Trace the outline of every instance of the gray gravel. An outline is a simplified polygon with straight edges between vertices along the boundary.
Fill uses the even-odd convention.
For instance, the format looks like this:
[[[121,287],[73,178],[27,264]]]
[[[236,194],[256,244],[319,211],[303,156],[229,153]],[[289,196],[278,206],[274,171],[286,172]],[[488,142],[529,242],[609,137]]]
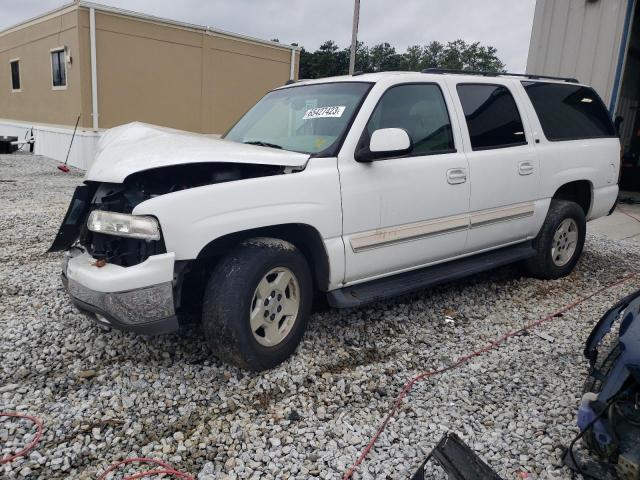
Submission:
[[[302,344],[291,360],[266,374],[249,374],[213,360],[197,329],[155,339],[101,329],[71,306],[59,283],[60,254],[44,254],[56,232],[74,188],[81,180],[81,172],[60,173],[48,158],[13,155],[0,158],[0,411],[28,412],[44,419],[46,432],[37,448],[27,457],[0,467],[0,478],[96,478],[110,463],[127,457],[148,456],[161,459],[199,478],[339,478],[358,456],[406,379],[420,372],[447,364],[504,333],[536,319],[640,267],[640,248],[589,235],[583,261],[569,278],[546,282],[521,277],[514,268],[505,268],[409,297],[349,311],[331,310],[315,314]],[[446,374],[417,384],[359,471],[357,478],[408,478],[445,431],[454,430],[505,479],[516,478],[519,472],[531,472],[534,478],[570,479],[568,471],[560,467],[560,449],[575,435],[574,416],[586,367],[580,351],[593,323],[618,298],[640,287],[640,280],[635,279],[618,288],[602,293],[540,329],[554,341],[530,334],[513,338],[500,348]],[[0,424],[0,457],[18,450],[34,433],[27,422],[1,419]]]

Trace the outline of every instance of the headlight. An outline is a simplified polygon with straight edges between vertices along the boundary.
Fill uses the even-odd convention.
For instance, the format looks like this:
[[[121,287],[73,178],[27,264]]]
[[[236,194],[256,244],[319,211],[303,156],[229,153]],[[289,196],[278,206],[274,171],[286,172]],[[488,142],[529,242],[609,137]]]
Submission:
[[[133,215],[97,210],[93,210],[90,215],[87,222],[87,226],[90,231],[111,235],[148,240],[160,240],[160,228],[158,222],[154,217],[149,216]]]

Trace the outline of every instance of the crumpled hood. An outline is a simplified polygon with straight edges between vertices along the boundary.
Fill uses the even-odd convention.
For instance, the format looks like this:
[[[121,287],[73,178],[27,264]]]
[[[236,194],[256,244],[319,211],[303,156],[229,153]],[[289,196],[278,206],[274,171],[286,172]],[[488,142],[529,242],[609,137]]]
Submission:
[[[193,163],[219,162],[270,165],[290,167],[304,167],[310,155],[295,152],[233,142],[184,131],[176,130],[138,122],[134,122],[113,128],[105,132],[100,138],[94,162],[87,172],[85,180],[115,183],[122,183],[126,177],[133,173],[160,167]]]

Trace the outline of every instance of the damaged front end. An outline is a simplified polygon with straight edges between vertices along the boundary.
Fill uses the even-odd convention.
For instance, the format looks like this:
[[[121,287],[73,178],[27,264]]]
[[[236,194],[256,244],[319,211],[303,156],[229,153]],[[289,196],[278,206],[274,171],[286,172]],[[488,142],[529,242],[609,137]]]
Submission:
[[[179,328],[178,315],[181,304],[183,279],[189,268],[189,261],[176,261],[173,252],[167,252],[160,224],[154,217],[133,215],[134,207],[147,200],[182,190],[213,184],[284,173],[285,167],[268,165],[211,163],[166,166],[134,173],[125,178],[122,183],[87,181],[76,189],[64,219],[49,252],[66,251],[62,267],[62,280],[74,302],[80,309],[90,312],[101,324],[145,334],[169,333]],[[140,221],[155,222],[158,231],[148,234],[133,232],[128,221]]]

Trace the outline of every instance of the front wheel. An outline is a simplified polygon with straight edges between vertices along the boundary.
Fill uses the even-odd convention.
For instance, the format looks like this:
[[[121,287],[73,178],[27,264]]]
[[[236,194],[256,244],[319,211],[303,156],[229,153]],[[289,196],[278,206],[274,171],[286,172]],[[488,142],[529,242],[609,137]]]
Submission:
[[[243,368],[258,371],[272,368],[287,359],[294,351],[301,340],[308,322],[312,300],[312,279],[306,259],[295,246],[282,240],[270,238],[256,238],[243,242],[219,262],[212,274],[205,290],[202,319],[204,332],[211,349],[218,358]]]
[[[567,275],[572,271],[579,259],[583,249],[586,233],[586,224],[585,215],[581,207],[574,202],[562,200],[552,200],[544,223],[538,235],[534,241],[534,247],[537,251],[536,255],[524,262],[524,271],[534,277],[545,279],[556,279]]]

